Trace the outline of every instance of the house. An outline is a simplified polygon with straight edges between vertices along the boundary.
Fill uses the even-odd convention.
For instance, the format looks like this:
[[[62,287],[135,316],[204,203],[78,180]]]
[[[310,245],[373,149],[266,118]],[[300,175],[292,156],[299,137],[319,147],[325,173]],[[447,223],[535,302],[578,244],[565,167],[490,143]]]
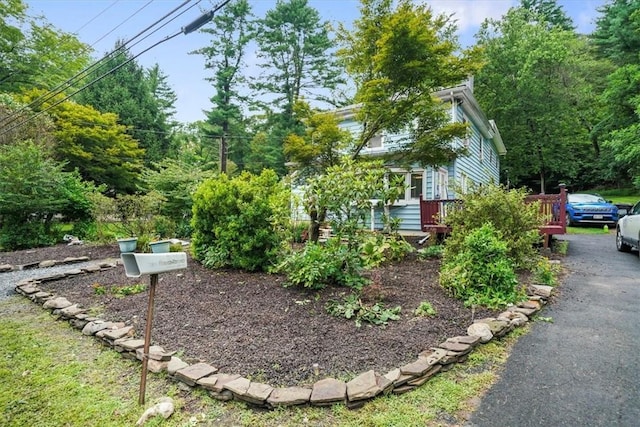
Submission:
[[[421,195],[425,200],[456,199],[456,191],[465,192],[470,186],[499,181],[500,157],[506,155],[506,150],[495,122],[486,118],[473,94],[473,80],[470,79],[461,85],[436,91],[432,94],[439,98],[449,110],[452,121],[468,123],[469,131],[465,139],[452,141],[451,144],[464,144],[469,154],[459,157],[450,164],[435,167],[391,168],[392,173],[404,175],[406,190],[403,197],[399,198],[390,209],[391,216],[402,219],[401,230],[406,233],[419,233],[424,230],[421,225],[420,207]],[[385,133],[375,136],[361,152],[362,156],[379,156],[394,148],[400,140],[405,139],[407,135]],[[359,134],[362,128],[355,118],[355,107],[351,106],[336,111],[341,120],[340,127],[348,130],[355,135]],[[371,222],[371,228],[382,229],[380,218],[382,208],[372,209],[375,218]]]

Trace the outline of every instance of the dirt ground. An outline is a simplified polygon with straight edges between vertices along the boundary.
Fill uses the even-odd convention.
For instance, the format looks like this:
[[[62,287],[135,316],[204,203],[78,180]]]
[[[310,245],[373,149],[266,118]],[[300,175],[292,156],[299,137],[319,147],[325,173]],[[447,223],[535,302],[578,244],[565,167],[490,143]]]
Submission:
[[[318,292],[284,287],[285,277],[271,274],[207,269],[188,256],[188,269],[160,274],[155,298],[152,341],[170,351],[175,351],[187,362],[205,361],[223,372],[240,374],[248,378],[278,386],[312,384],[315,380],[313,365],[318,364],[321,377],[331,376],[344,379],[370,369],[382,373],[416,359],[419,352],[438,344],[447,338],[465,333],[473,318],[487,317],[496,313],[483,310],[473,312],[451,297],[438,285],[439,260],[419,260],[414,255],[401,262],[379,268],[380,286],[375,296],[383,295],[385,307],[402,306],[400,321],[392,321],[385,327],[362,325],[359,329],[353,320],[329,316],[324,308],[328,301],[340,299],[350,291],[344,288],[330,287]],[[64,297],[106,320],[123,321],[136,326],[137,336],[143,337],[149,292],[123,296],[114,295],[115,287],[149,283],[149,277],[127,278],[122,266],[113,269],[42,283],[43,289]],[[89,256],[92,260],[119,256],[118,245],[100,246],[58,246],[0,254],[0,264],[21,264],[48,259],[61,260],[70,256]],[[432,304],[437,314],[432,317],[417,317],[413,312],[424,300]]]

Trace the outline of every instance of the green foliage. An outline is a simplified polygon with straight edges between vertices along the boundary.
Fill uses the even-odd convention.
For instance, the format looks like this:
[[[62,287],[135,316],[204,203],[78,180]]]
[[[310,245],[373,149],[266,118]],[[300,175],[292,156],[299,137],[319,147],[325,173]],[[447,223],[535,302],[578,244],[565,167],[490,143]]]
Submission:
[[[329,314],[336,317],[343,317],[347,319],[355,319],[355,323],[357,327],[361,327],[363,321],[378,326],[382,326],[387,325],[390,320],[398,320],[401,307],[397,306],[393,308],[385,308],[383,304],[378,302],[372,305],[368,305],[362,302],[358,295],[352,294],[343,299],[343,301],[329,301],[326,306],[326,309]]]
[[[245,172],[235,178],[229,178],[226,174],[204,181],[194,193],[192,226],[193,230],[192,247],[195,258],[210,268],[230,267],[252,271],[268,269],[284,240],[284,236],[280,231],[283,227],[279,226],[284,217],[291,218],[287,211],[289,193],[285,186],[280,183],[277,176],[273,171],[265,170],[258,176]]]
[[[339,164],[327,168],[325,174],[310,180],[305,196],[305,204],[309,213],[323,211],[332,213],[329,220],[333,230],[338,236],[346,238],[350,246],[355,247],[358,233],[365,225],[365,220],[371,209],[371,199],[380,199],[384,205],[393,201],[398,193],[397,182],[386,183],[384,178],[388,171],[381,161],[361,162],[346,159]]]
[[[414,250],[413,247],[400,236],[396,235],[373,234],[366,237],[360,244],[360,255],[363,261],[363,265],[367,268],[374,268],[381,265],[386,261],[399,261],[406,255]]]
[[[556,241],[554,245],[555,251],[559,254],[563,255],[567,255],[568,250],[569,246],[569,242],[565,240],[561,240],[563,241]]]
[[[536,283],[549,286],[557,286],[557,275],[559,271],[559,267],[557,265],[551,264],[548,258],[544,257],[540,257],[533,271]]]
[[[455,38],[453,21],[445,15],[436,16],[428,5],[405,0],[399,1],[396,9],[392,10],[393,2],[386,0],[362,0],[360,18],[354,22],[353,30],[349,31],[342,27],[339,35],[342,46],[339,54],[356,86],[355,102],[359,105],[356,118],[361,123],[366,123],[357,139],[353,155],[357,156],[371,138],[385,131],[406,133],[408,137],[398,143],[400,149],[395,153],[396,157],[408,163],[417,163],[425,165],[446,164],[462,152],[449,143],[455,137],[462,137],[467,130],[465,125],[451,122],[446,112],[430,94],[436,89],[458,85],[479,66],[470,50],[458,55],[459,46]]]
[[[170,125],[167,121],[166,106],[167,99],[156,99],[157,87],[161,73],[156,69],[151,79],[149,72],[135,61],[130,51],[123,45],[123,41],[118,41],[114,49],[115,53],[109,56],[90,72],[88,79],[92,80],[108,72],[109,74],[89,86],[77,95],[80,103],[90,105],[97,110],[103,113],[117,113],[119,123],[126,126],[128,134],[138,141],[139,146],[145,150],[144,164],[148,166],[153,162],[163,160],[170,149]]]
[[[114,286],[111,289],[111,293],[115,296],[119,298],[124,298],[125,296],[134,295],[144,292],[147,289],[147,285],[140,283],[130,285]]]
[[[34,18],[28,16],[28,4],[22,0],[4,0],[0,6],[0,92],[17,92],[37,87],[51,89],[74,75],[88,64],[90,60],[90,46],[80,42],[76,36],[57,29],[40,17]]]
[[[154,169],[145,169],[142,174],[143,188],[147,191],[153,191],[159,193],[164,201],[160,207],[160,212],[173,223],[175,235],[185,238],[191,234],[190,224],[193,202],[192,195],[198,187],[204,180],[213,176],[213,172],[202,170],[196,165],[190,164],[183,161],[168,158],[153,164]],[[171,234],[157,230],[161,236],[170,236]]]
[[[325,245],[309,242],[303,250],[289,255],[277,266],[276,271],[287,274],[287,285],[301,286],[310,289],[321,289],[331,284],[360,289],[367,281],[359,275],[363,268],[362,262],[357,253],[351,250],[345,245],[341,244],[340,239],[333,238],[327,241]]]
[[[437,313],[436,309],[435,309],[429,301],[422,301],[419,305],[414,312],[414,315],[420,317],[431,317],[436,315]]]
[[[597,123],[600,113],[596,95],[600,89],[603,77],[609,72],[607,64],[595,61],[587,39],[578,37],[574,31],[565,29],[567,23],[546,21],[544,16],[532,16],[531,10],[520,7],[512,8],[499,20],[490,19],[484,22],[477,36],[479,45],[484,55],[485,64],[475,77],[475,95],[487,115],[497,121],[503,141],[508,141],[508,150],[502,165],[505,177],[515,186],[529,186],[539,192],[549,192],[560,182],[568,184],[583,182],[598,163],[598,138],[589,134]],[[601,176],[593,176],[601,181]]]
[[[517,267],[525,267],[530,265],[531,261],[536,259],[535,244],[540,242],[538,227],[546,221],[540,216],[538,203],[525,203],[526,192],[521,189],[512,189],[508,190],[502,186],[490,184],[477,188],[462,196],[464,208],[449,212],[446,218],[446,223],[452,227],[452,233],[446,242],[445,251],[445,257],[450,259],[465,250],[465,240],[468,234],[488,223],[498,232],[505,243],[507,248],[507,255]]]
[[[640,47],[640,6],[636,1],[622,0],[612,0],[603,5],[599,10],[600,14],[596,22],[596,28],[591,37],[600,55],[612,61],[618,65],[637,64],[639,59],[638,54]]]
[[[92,185],[82,181],[76,172],[63,172],[64,164],[48,157],[46,148],[29,141],[8,145],[0,146],[0,246],[6,250],[22,249],[37,246],[53,245],[60,237],[54,225],[59,219],[58,215],[63,215],[64,220],[70,222],[77,220],[89,221],[91,205],[90,196],[97,190]]]
[[[519,288],[514,270],[514,263],[508,258],[508,246],[502,239],[501,233],[489,222],[478,228],[471,229],[462,242],[460,250],[455,252],[446,250],[440,274],[440,284],[455,297],[464,301],[466,305],[479,305],[491,308],[500,308],[519,301],[525,296],[523,290]]]
[[[433,244],[435,245],[430,245],[424,248],[422,248],[417,251],[418,255],[421,259],[430,258],[442,258],[444,251],[444,245]]]

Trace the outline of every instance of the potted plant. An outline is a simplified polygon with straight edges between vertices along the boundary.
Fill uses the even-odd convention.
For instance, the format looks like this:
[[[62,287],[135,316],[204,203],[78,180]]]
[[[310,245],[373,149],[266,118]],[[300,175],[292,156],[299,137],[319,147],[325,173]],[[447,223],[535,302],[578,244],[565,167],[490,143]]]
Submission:
[[[117,241],[118,242],[121,253],[130,253],[135,251],[137,246],[137,237],[130,237],[128,238],[118,238]]]
[[[151,249],[152,253],[166,253],[170,252],[170,248],[171,242],[170,240],[162,240],[158,241],[150,242],[149,245]]]

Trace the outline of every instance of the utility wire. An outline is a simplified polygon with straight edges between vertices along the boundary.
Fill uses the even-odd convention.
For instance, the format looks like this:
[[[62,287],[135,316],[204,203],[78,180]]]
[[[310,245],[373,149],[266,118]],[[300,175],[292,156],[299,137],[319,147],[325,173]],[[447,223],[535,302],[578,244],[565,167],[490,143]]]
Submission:
[[[74,32],[74,34],[76,34],[83,29],[88,25],[94,21],[112,7],[120,1],[121,0],[116,0],[108,6],[87,22]]]
[[[190,2],[192,0],[186,0],[178,6],[125,42],[124,43],[105,55],[100,59],[52,89],[47,93],[37,98],[30,103],[20,108],[11,115],[9,115],[2,125],[5,127],[18,119],[20,114],[25,110],[34,108],[43,104],[70,87],[79,80],[87,77],[89,73],[120,51],[125,49],[132,42],[170,16]],[[197,4],[202,0],[198,0]]]
[[[215,12],[219,10],[232,0],[225,0],[218,5],[189,24],[184,27],[179,31],[157,42],[110,70],[61,99],[48,107],[29,117],[25,120],[7,129],[6,126],[17,119],[14,119],[5,124],[5,129],[0,134],[2,136],[23,125],[67,100],[76,94],[106,77],[134,60],[143,54],[160,44],[170,40],[181,34],[188,34],[200,28],[212,19]],[[154,25],[164,19],[164,17],[160,20],[153,24]],[[48,97],[50,100],[55,94]],[[59,90],[56,94],[62,92]],[[163,26],[167,24],[166,22]]]
[[[148,6],[153,2],[153,0],[149,0],[149,1],[124,20],[119,24],[105,34],[97,40],[92,44],[91,43],[91,47],[93,47],[98,43],[111,34],[117,29],[127,22]]]

